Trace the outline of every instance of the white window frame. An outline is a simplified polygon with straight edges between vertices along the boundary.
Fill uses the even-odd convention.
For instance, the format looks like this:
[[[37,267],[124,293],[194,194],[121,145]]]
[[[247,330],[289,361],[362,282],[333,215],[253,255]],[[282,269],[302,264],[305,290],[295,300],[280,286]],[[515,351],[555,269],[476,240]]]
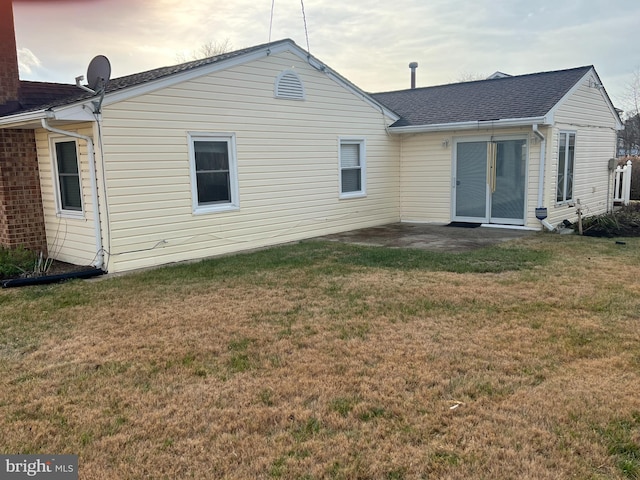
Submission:
[[[52,181],[54,186],[54,190],[56,203],[56,215],[60,217],[71,218],[84,218],[85,210],[84,205],[83,184],[81,164],[80,154],[77,140],[66,136],[50,137],[50,145],[52,168]],[[56,145],[59,143],[73,143],[75,146],[80,198],[80,210],[63,209],[62,194],[60,184],[60,175],[58,165],[57,150]]]
[[[188,132],[190,170],[191,176],[192,204],[192,210],[195,215],[218,212],[237,210],[240,208],[237,169],[235,133]],[[229,185],[231,198],[229,202],[214,203],[208,204],[200,204],[198,200],[197,178],[194,143],[199,141],[208,142],[226,142],[227,146],[229,166]]]
[[[358,198],[366,196],[366,142],[365,138],[357,137],[339,137],[338,142],[339,166],[339,186],[340,198]],[[355,168],[351,167],[343,167],[342,162],[342,145],[359,145],[359,158],[360,182],[361,188],[357,191],[344,192],[343,189],[342,175],[344,170],[351,170]]]
[[[573,201],[575,196],[575,184],[576,162],[577,136],[577,131],[560,130],[558,134],[557,167],[555,186],[555,200],[557,205],[564,205]],[[563,199],[559,200],[558,197],[558,182],[560,174],[560,160],[561,136],[566,134],[565,141],[565,152],[563,178],[563,188],[562,186]],[[567,183],[568,177],[567,173],[568,169],[570,135],[574,137],[573,147],[574,145],[572,162],[571,181],[572,189],[570,198],[567,198]]]

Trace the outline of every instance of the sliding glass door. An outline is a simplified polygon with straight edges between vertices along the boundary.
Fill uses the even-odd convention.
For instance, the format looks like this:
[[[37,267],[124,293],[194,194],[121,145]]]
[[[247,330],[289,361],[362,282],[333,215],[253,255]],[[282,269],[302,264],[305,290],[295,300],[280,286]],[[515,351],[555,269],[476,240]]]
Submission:
[[[524,225],[525,217],[526,174],[527,168],[527,139],[500,139],[499,140],[459,141],[455,143],[453,194],[454,210],[453,220],[477,223],[490,223],[514,225]]]

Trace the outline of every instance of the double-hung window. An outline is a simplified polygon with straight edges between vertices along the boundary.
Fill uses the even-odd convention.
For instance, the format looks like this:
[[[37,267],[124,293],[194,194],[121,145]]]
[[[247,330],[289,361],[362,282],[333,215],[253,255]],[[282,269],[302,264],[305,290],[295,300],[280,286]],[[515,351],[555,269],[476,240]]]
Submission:
[[[230,210],[239,208],[237,177],[237,170],[235,154],[235,138],[233,134],[220,134],[194,133],[189,135],[190,145],[190,157],[192,180],[192,196],[194,213],[204,213],[213,211]]]
[[[57,191],[58,211],[63,214],[77,215],[81,214],[83,210],[80,173],[77,150],[77,144],[75,140],[53,140],[54,151],[56,182]]]
[[[559,136],[558,155],[558,168],[556,198],[557,203],[567,202],[573,199],[574,170],[575,158],[575,133],[567,132],[560,132]]]
[[[363,196],[366,194],[366,162],[365,139],[357,139],[341,138],[339,142],[340,183],[340,197],[345,198]]]

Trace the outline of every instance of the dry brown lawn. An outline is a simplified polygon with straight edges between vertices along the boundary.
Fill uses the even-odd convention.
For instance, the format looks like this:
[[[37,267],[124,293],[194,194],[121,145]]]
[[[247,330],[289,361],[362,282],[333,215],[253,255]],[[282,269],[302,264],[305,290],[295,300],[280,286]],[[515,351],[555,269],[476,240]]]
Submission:
[[[359,249],[335,244],[310,243],[99,281],[0,291],[0,452],[79,454],[81,479],[238,479],[279,478],[404,479],[437,478],[625,479],[640,476],[640,239],[625,239],[627,245],[616,245],[613,240],[538,235],[496,249],[539,252],[541,261],[494,273],[453,273],[437,268],[349,263],[350,256]]]

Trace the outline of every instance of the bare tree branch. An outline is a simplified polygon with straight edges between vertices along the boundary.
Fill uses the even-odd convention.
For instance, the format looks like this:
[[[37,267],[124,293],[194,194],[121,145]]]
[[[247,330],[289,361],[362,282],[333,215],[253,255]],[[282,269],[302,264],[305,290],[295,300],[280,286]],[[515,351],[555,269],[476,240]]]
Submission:
[[[176,58],[178,62],[183,63],[188,61],[211,57],[231,51],[233,47],[228,38],[220,42],[211,40],[203,44],[197,49],[192,50],[190,54],[180,53],[176,54]]]

